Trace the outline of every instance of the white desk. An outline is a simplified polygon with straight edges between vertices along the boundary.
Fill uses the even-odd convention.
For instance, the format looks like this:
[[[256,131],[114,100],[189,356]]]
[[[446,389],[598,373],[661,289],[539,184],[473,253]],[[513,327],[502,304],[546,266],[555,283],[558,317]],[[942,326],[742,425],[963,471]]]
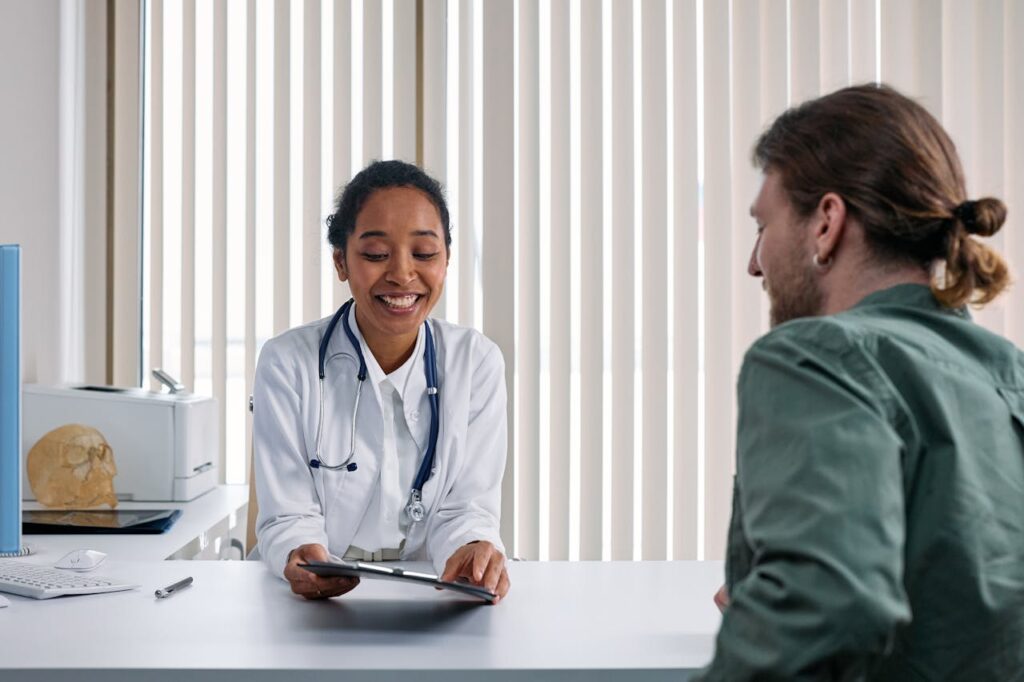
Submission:
[[[99,550],[118,560],[137,560],[242,558],[239,550],[231,554],[227,545],[232,538],[244,540],[246,516],[245,509],[248,502],[248,487],[243,485],[222,485],[187,503],[153,502],[121,502],[118,509],[182,509],[182,514],[166,533],[151,535],[112,535],[94,534],[24,535],[23,543],[31,546],[38,556],[31,558],[39,563],[52,564],[72,550],[82,548]],[[42,509],[40,503],[27,501],[23,503],[23,509]]]
[[[143,589],[125,593],[35,601],[11,595],[11,606],[0,611],[0,680],[94,681],[243,680],[247,682],[278,680],[411,680],[415,682],[478,680],[680,680],[682,671],[698,668],[710,660],[720,618],[711,597],[722,582],[722,562],[511,563],[512,592],[500,606],[470,605],[455,594],[382,581],[365,581],[349,595],[322,602],[307,602],[291,594],[286,583],[270,576],[258,562],[157,562],[119,563],[109,560],[102,572],[140,582]],[[165,600],[154,599],[153,591],[188,575],[195,576],[195,585]]]

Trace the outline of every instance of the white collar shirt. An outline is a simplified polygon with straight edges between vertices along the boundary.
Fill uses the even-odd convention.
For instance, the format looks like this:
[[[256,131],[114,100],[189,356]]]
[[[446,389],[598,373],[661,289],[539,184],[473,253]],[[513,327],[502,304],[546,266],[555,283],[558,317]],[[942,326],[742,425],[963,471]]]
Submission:
[[[386,375],[365,342],[357,323],[351,327],[359,342],[367,367],[367,378],[380,407],[383,420],[382,444],[384,452],[376,453],[380,459],[380,472],[366,512],[352,541],[352,546],[368,551],[399,548],[408,533],[409,521],[405,508],[417,471],[425,452],[429,428],[429,405],[425,395],[408,395],[409,379],[413,372],[424,372],[424,353],[425,335],[421,325],[412,354],[401,367]]]

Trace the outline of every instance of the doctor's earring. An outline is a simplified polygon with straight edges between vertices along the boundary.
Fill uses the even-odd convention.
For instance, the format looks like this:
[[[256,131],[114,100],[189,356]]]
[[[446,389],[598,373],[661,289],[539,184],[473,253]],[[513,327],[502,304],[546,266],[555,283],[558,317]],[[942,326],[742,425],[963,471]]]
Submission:
[[[833,259],[830,255],[826,260],[822,261],[817,253],[815,253],[812,258],[812,261],[815,266],[822,269],[825,269],[831,266],[833,262]]]

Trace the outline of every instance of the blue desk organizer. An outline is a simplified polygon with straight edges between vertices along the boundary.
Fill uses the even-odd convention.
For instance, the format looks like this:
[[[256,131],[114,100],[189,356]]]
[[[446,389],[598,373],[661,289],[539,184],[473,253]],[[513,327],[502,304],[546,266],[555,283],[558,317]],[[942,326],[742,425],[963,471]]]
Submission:
[[[20,344],[20,247],[13,245],[0,245],[0,555],[17,555],[23,553],[21,545],[21,407]]]

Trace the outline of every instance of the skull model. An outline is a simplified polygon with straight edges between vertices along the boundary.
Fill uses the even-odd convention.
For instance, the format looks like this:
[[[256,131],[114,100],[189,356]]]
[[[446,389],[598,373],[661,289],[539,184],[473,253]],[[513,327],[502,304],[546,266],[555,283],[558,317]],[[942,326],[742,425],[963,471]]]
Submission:
[[[117,473],[112,450],[101,433],[92,427],[78,424],[68,424],[50,431],[39,439],[29,452],[27,462],[29,484],[35,497],[45,506],[60,508],[85,508],[106,504],[113,508],[117,506],[117,499],[113,485],[113,478]]]

